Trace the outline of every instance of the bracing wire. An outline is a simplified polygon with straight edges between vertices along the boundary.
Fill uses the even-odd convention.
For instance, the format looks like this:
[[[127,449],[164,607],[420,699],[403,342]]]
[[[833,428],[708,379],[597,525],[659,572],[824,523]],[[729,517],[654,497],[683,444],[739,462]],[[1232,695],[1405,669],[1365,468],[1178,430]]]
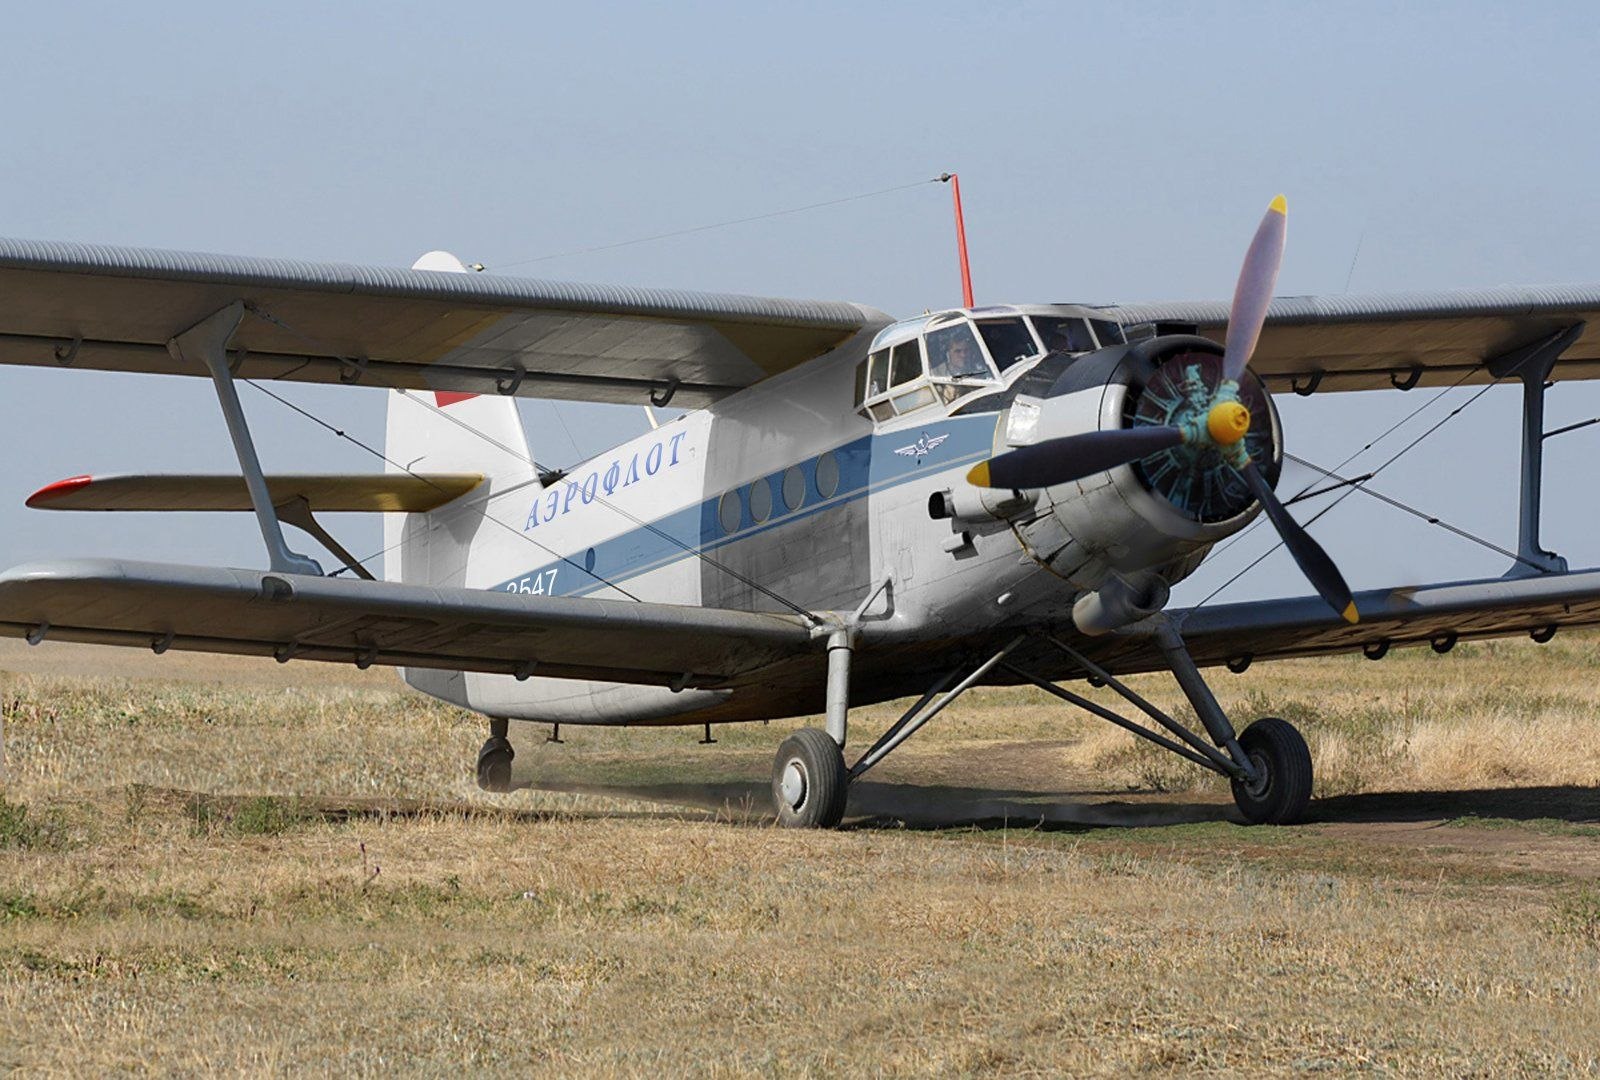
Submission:
[[[639,527],[646,529],[690,555],[815,624],[818,620],[814,613],[716,559],[597,494],[594,501]],[[368,368],[368,374],[377,381],[404,394],[407,399],[429,410],[474,436],[542,473],[549,471],[534,458],[496,440],[438,406],[377,375]],[[251,309],[258,317],[300,338],[307,343],[346,363],[352,362],[336,350],[293,327],[277,316]],[[494,518],[485,510],[485,517],[570,565],[576,565],[567,557],[561,556],[530,536],[523,530]],[[297,406],[290,406],[332,431],[339,430]],[[640,599],[586,570],[585,572],[634,600]],[[564,475],[556,483],[571,484],[572,480]],[[379,451],[363,446],[369,451],[388,461]],[[389,462],[399,468],[411,471],[400,463]],[[285,404],[290,404],[276,395],[270,395]]]
[[[1332,467],[1336,471],[1341,470],[1363,454],[1372,449],[1458,388],[1474,373],[1469,369],[1451,385],[1442,388],[1423,403]],[[1247,527],[1215,548],[1211,553],[1210,558],[1216,558],[1247,537],[1267,519],[1259,517]],[[1286,506],[1322,494],[1312,490],[1318,481],[1312,481],[1289,499],[1283,500]],[[1368,473],[1362,479],[1370,479],[1372,474]]]
[[[241,380],[295,412],[383,461],[443,493],[444,489],[426,476],[415,472],[406,465],[395,461],[380,451],[253,380]],[[521,537],[563,563],[580,570],[637,603],[639,598],[590,569],[582,567],[571,559],[550,548],[513,526],[494,517],[484,508],[483,515],[486,520]],[[398,544],[389,546],[356,561],[363,566],[394,549]]]
[[[1369,476],[1374,478],[1456,417],[1478,400],[1495,385],[1491,383],[1486,385],[1461,404],[1371,471]],[[1275,544],[1211,592],[1189,610],[1194,611],[1205,605],[1278,550],[1284,543],[1281,537]],[[1361,489],[1359,485],[1351,485],[1329,504],[1303,523],[1303,528],[1307,528],[1338,506],[1357,491]],[[1446,389],[1453,390],[1460,385],[1471,372],[1467,372],[1456,384]],[[1347,458],[1345,464],[1364,450]],[[1431,399],[1424,407],[1433,403]]]
[[[1286,454],[1293,461],[1338,482],[1337,486],[1351,488],[1424,521],[1428,524],[1443,529],[1499,554],[1537,569],[1543,569],[1538,563],[1442,519],[1436,515],[1430,514],[1393,497],[1366,486],[1366,482],[1374,475],[1369,473],[1362,477],[1344,478],[1332,471],[1296,455]]]

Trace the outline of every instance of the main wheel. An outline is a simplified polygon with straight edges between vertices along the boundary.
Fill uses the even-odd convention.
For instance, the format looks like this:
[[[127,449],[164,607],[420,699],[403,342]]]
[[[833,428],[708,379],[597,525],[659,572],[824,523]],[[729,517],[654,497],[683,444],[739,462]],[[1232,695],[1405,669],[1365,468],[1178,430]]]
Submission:
[[[492,736],[483,743],[478,756],[476,769],[478,786],[485,792],[502,793],[510,791],[512,763],[515,755],[509,740],[503,737]]]
[[[1259,773],[1258,781],[1233,780],[1232,789],[1237,806],[1251,824],[1290,824],[1302,819],[1309,802],[1313,784],[1313,770],[1311,756],[1303,737],[1293,725],[1279,718],[1267,717],[1255,721],[1239,735],[1239,744]]]
[[[840,747],[824,730],[806,727],[784,740],[774,760],[772,784],[773,800],[779,824],[788,827],[831,828],[841,821],[847,800],[848,780]]]

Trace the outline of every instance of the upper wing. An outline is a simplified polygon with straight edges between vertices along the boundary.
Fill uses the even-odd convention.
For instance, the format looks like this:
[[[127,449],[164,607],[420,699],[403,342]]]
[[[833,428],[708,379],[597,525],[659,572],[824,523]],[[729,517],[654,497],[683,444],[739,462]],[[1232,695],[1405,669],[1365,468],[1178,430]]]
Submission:
[[[419,667],[697,687],[724,685],[778,660],[817,650],[809,626],[799,617],[646,603],[530,595],[250,571],[109,560],[73,560],[20,566],[0,574],[0,633],[62,640],[351,663]]]
[[[1286,390],[1294,381],[1304,387],[1320,375],[1319,388],[1331,390],[1386,389],[1396,385],[1442,385],[1493,381],[1484,364],[1539,342],[1577,324],[1588,324],[1563,354],[1551,377],[1559,380],[1600,378],[1600,285],[1575,285],[1319,297],[1284,297],[1273,300],[1250,368],[1274,390]],[[1218,301],[1132,304],[1105,309],[1126,326],[1163,323],[1191,327],[1221,342],[1230,305]]]
[[[243,475],[186,474],[127,475],[76,476],[47,485],[27,498],[26,505],[33,509],[111,511],[249,511],[253,508]],[[320,512],[429,512],[475,489],[485,478],[480,474],[426,473],[393,473],[389,474],[351,474],[269,475],[265,477],[270,500],[275,507],[296,499],[304,499],[309,510]]]
[[[0,239],[0,363],[85,367],[120,371],[204,375],[206,371],[168,354],[167,341],[238,300],[251,311],[233,338],[240,377],[470,392],[513,392],[532,397],[639,402],[645,392],[675,388],[674,404],[697,407],[825,353],[860,332],[888,324],[887,315],[853,304],[546,282],[521,278]]]
[[[1517,633],[1600,624],[1600,569],[1579,572],[1367,591],[1354,596],[1361,618],[1355,626],[1332,617],[1319,597],[1308,597],[1242,603],[1171,612],[1193,656],[1200,665],[1352,652],[1363,647],[1385,652],[1387,647],[1435,641],[1452,644],[1458,639],[1501,637]],[[1166,668],[1165,662],[1150,635],[1135,628],[1126,632],[1073,641],[1086,656],[1119,674]]]

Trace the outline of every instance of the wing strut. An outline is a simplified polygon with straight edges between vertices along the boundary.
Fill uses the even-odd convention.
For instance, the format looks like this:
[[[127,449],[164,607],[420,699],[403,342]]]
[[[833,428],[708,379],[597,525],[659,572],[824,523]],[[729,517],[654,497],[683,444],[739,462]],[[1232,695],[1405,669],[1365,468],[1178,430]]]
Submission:
[[[315,560],[292,550],[284,537],[278,513],[272,504],[268,488],[228,363],[226,349],[245,312],[243,301],[236,301],[169,340],[167,349],[179,360],[203,364],[210,372],[268,552],[270,568],[278,572],[322,576],[322,568]]]
[[[1539,341],[1489,361],[1488,370],[1497,378],[1514,377],[1521,381],[1523,393],[1523,415],[1519,509],[1518,560],[1507,572],[1507,576],[1519,576],[1533,572],[1529,568],[1536,565],[1544,572],[1565,572],[1569,566],[1564,558],[1542,548],[1539,539],[1542,493],[1542,464],[1543,442],[1548,437],[1544,430],[1544,399],[1550,374],[1558,359],[1583,333],[1586,323],[1579,321]]]
[[[273,508],[281,521],[293,525],[309,534],[341,562],[343,566],[364,580],[375,580],[374,575],[326,530],[315,517],[309,502],[304,495],[298,495],[277,505]]]

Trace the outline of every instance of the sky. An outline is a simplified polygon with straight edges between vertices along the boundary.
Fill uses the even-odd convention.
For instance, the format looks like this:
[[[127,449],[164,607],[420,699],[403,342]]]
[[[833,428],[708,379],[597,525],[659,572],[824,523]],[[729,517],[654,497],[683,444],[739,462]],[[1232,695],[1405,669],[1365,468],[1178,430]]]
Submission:
[[[919,181],[959,171],[978,302],[1124,301],[1226,297],[1262,208],[1280,190],[1289,196],[1290,228],[1281,295],[1600,281],[1600,142],[1591,137],[1600,20],[1586,4],[952,4],[910,4],[110,4],[24,4],[8,14],[9,57],[0,78],[0,235],[403,266],[435,247],[501,272],[546,278],[860,301],[903,316],[960,302],[947,186]],[[46,482],[81,473],[235,470],[212,387],[204,380],[6,368],[0,411],[13,459],[0,476],[0,565],[60,556],[105,555],[246,566],[265,565],[259,535],[249,515],[64,514],[25,510],[23,499]],[[1492,390],[1385,470],[1373,486],[1503,547],[1516,547],[1519,400],[1511,388]],[[1357,494],[1312,526],[1355,588],[1500,574],[1507,558]],[[1440,392],[1423,390],[1280,399],[1288,450],[1331,467]],[[1548,443],[1544,542],[1579,566],[1600,564],[1600,524],[1587,480],[1600,425]],[[248,387],[243,395],[268,471],[368,471],[382,464]],[[540,461],[566,465],[644,429],[642,409],[528,402],[523,413]],[[368,442],[382,443],[384,397],[376,390],[289,386],[279,392]],[[1263,527],[1210,562],[1175,594],[1177,604],[1201,600],[1270,547]],[[1281,550],[1228,587],[1213,602],[1309,592]],[[581,255],[548,256],[906,185],[910,188],[832,207]],[[1348,468],[1366,472],[1473,394],[1457,389]],[[1549,426],[1600,416],[1600,387],[1569,383],[1550,395]],[[327,523],[360,556],[380,548],[377,520],[336,516]],[[1280,490],[1296,491],[1311,478],[1291,467]]]

